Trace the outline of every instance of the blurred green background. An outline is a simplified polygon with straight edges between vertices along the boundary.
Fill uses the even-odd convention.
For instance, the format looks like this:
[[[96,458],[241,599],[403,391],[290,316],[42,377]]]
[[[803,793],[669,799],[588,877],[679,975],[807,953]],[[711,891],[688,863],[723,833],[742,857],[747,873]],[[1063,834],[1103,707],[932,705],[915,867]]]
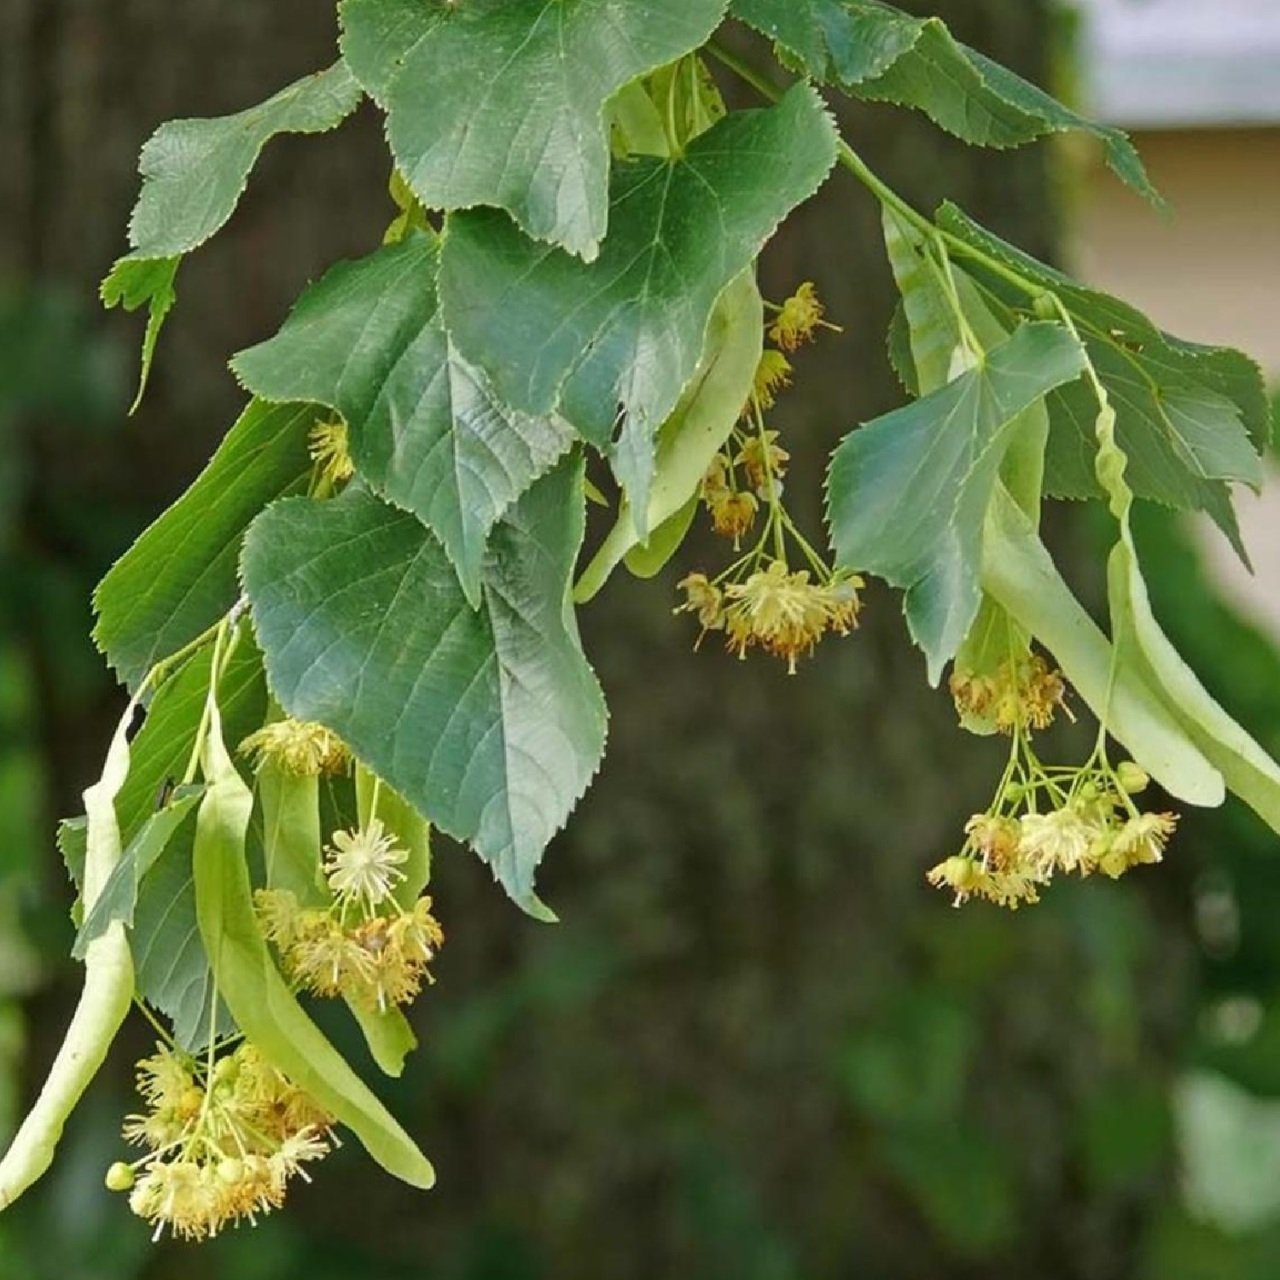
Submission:
[[[149,1245],[147,1229],[101,1186],[147,1029],[134,1019],[69,1129],[53,1174],[0,1222],[0,1280],[263,1280],[280,1277],[446,1280],[963,1280],[1273,1280],[1280,1272],[1280,884],[1275,838],[1239,806],[1186,817],[1166,866],[1114,883],[1063,884],[1016,918],[979,906],[957,913],[921,879],[992,787],[1001,746],[963,736],[945,695],[927,690],[890,593],[872,589],[862,633],[828,646],[799,676],[691,649],[692,629],[670,615],[675,578],[717,550],[702,542],[656,584],[613,583],[582,623],[615,717],[605,772],[550,856],[541,885],[565,923],[539,927],[512,910],[469,854],[443,847],[434,892],[451,939],[415,1016],[424,1048],[403,1079],[381,1089],[441,1169],[436,1192],[410,1193],[347,1147],[271,1221],[198,1248]],[[123,702],[88,641],[90,587],[136,533],[190,481],[239,407],[225,355],[274,331],[293,296],[334,258],[368,252],[389,217],[377,119],[367,108],[337,136],[273,143],[231,228],[186,265],[146,406],[126,419],[140,323],[95,309],[94,286],[122,246],[138,145],[162,118],[239,110],[332,57],[332,6],[249,0],[0,0],[0,1135],[7,1135],[40,1082],[76,993],[66,881],[51,838],[56,817],[77,811]],[[767,254],[763,284],[776,299],[813,276],[845,334],[805,353],[779,421],[797,457],[789,492],[812,530],[826,451],[851,426],[900,400],[883,352],[892,296],[871,200],[838,176]],[[1059,257],[1090,159],[1043,148],[996,156],[953,145],[921,121],[889,110],[847,110],[844,122],[870,160],[920,206],[947,196],[1040,256]],[[1280,661],[1269,641],[1217,598],[1188,531],[1164,513],[1144,511],[1140,530],[1157,604],[1174,638],[1232,713],[1280,752]],[[935,6],[964,38],[1044,84],[1068,68],[1068,35],[1040,0],[959,0]],[[1083,595],[1097,605],[1107,525],[1073,509],[1053,515],[1054,546]]]

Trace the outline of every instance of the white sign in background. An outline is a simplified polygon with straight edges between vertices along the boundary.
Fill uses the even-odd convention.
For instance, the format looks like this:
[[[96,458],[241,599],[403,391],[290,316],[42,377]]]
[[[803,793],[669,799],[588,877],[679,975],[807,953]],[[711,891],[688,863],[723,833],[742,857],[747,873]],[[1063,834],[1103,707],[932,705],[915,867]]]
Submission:
[[[1089,70],[1090,106],[1094,113],[1118,124],[1139,127],[1260,124],[1280,121],[1280,0],[1074,0],[1085,13],[1085,65]]]

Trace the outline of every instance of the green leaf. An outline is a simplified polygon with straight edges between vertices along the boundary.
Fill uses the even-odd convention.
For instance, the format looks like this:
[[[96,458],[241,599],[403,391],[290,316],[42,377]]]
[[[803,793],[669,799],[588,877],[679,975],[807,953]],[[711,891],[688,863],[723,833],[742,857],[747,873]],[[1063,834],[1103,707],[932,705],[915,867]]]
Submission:
[[[884,5],[861,3],[856,0],[731,0],[731,14],[772,39],[779,48],[818,81],[846,86],[858,85],[883,73],[905,54],[911,51],[919,41],[924,21]]]
[[[471,610],[441,546],[420,523],[354,488],[332,502],[285,499],[259,517],[246,540],[242,569],[273,691],[291,715],[327,724],[347,742],[358,757],[446,833],[471,842],[518,904],[544,915],[533,893],[534,872],[546,844],[563,823],[597,767],[604,743],[605,713],[601,693],[583,655],[567,593],[584,526],[581,459],[565,462],[529,489],[495,531],[485,568],[482,609]]]
[[[630,505],[624,497],[615,525],[580,578],[574,593],[577,603],[592,599],[621,559],[640,577],[654,576],[677,549],[694,515],[699,486],[713,459],[740,418],[752,388],[763,345],[763,304],[752,273],[747,271],[726,289],[712,314],[700,364],[674,411],[658,433],[654,473],[645,526],[653,531],[646,543],[635,525]]]
[[[187,1051],[195,1051],[206,1044],[210,1026],[210,1007],[213,994],[213,975],[197,923],[192,863],[194,824],[193,819],[182,826],[141,885],[131,935],[137,973],[138,992],[147,1003],[170,1018],[174,1040]],[[217,1019],[219,1033],[232,1027],[226,1009],[220,1007]]]
[[[838,564],[875,573],[906,591],[905,610],[912,635],[925,652],[934,684],[969,629],[979,609],[982,532],[984,517],[1019,415],[1052,388],[1079,375],[1085,364],[1080,346],[1060,325],[1026,324],[979,365],[933,393],[848,435],[834,454],[828,485],[830,520]]]
[[[274,965],[256,919],[246,857],[246,840],[253,803],[251,793],[231,762],[223,740],[216,696],[211,690],[208,707],[209,731],[201,759],[207,788],[197,814],[193,860],[198,926],[218,977],[218,987],[239,1027],[264,1058],[355,1133],[371,1156],[387,1170],[415,1187],[430,1188],[435,1182],[434,1170],[418,1148],[301,1008]]]
[[[87,854],[87,818],[83,815],[61,819],[56,830],[56,843],[66,869],[79,893],[82,889],[85,863]]]
[[[909,371],[909,384],[913,394],[935,390],[950,380],[965,349],[956,307],[964,317],[971,336],[986,350],[1007,341],[1012,323],[995,316],[975,283],[952,264],[932,256],[937,247],[926,243],[917,231],[887,207],[883,219],[888,255],[902,299],[896,364]],[[1000,468],[1001,482],[1038,527],[1048,418],[1043,399],[1025,409],[1010,427],[1012,438]],[[955,670],[969,674],[994,676],[1013,656],[1030,652],[1028,634],[984,591],[978,612],[955,657]],[[959,714],[965,729],[978,734],[993,734],[997,728],[994,715],[980,716],[962,707]]]
[[[989,510],[984,537],[982,580],[985,590],[1022,626],[1051,652],[1070,683],[1112,735],[1167,792],[1189,804],[1209,806],[1220,804],[1225,794],[1222,776],[1179,724],[1153,688],[1126,662],[1113,667],[1112,646],[1061,578],[1031,521],[1004,491],[998,488]]]
[[[266,400],[314,400],[338,410],[349,424],[351,454],[361,476],[387,500],[417,515],[443,541],[472,604],[479,605],[481,567],[490,530],[514,501],[567,451],[575,437],[566,423],[554,413],[533,416],[509,409],[494,394],[486,378],[455,351],[440,321],[435,287],[436,247],[428,237],[416,235],[358,261],[338,265],[306,291],[278,335],[236,356],[232,367],[244,385]]]
[[[281,133],[322,133],[337,127],[358,105],[362,91],[341,60],[331,68],[300,80],[256,107],[222,118],[173,120],[162,125],[143,146],[139,168],[144,183],[129,222],[130,253],[117,261],[99,289],[105,306],[123,305],[128,312],[149,303],[149,317],[143,344],[139,386],[133,410],[143,397],[161,328],[176,299],[174,281],[181,257],[209,240],[230,218],[244,191],[250,171],[268,140]]]
[[[453,210],[482,205],[505,209],[530,236],[558,244],[590,261],[596,256],[607,226],[609,154],[605,101],[630,82],[700,46],[721,22],[726,0],[554,0],[469,0],[465,5],[424,4],[422,0],[349,0],[343,5],[344,53],[350,66],[388,110],[387,134],[399,168],[426,206]]]
[[[73,958],[82,959],[90,943],[104,934],[115,920],[132,927],[140,882],[162,854],[184,819],[193,809],[204,789],[200,786],[179,788],[171,801],[148,818],[116,864],[78,932],[72,951]]]
[[[129,313],[144,305],[148,305],[148,320],[144,335],[138,388],[129,412],[135,412],[145,393],[158,340],[165,321],[176,301],[175,280],[181,256],[140,260],[126,256],[118,260],[100,286],[100,299],[108,309],[120,305]]]
[[[783,52],[816,79],[837,84],[852,96],[920,109],[943,129],[972,144],[1002,148],[1018,146],[1051,133],[1080,130],[1097,137],[1104,147],[1109,165],[1123,181],[1155,203],[1160,203],[1134,146],[1122,131],[1100,125],[1075,113],[1042,90],[978,52],[956,41],[939,18],[916,18],[878,0],[733,0],[732,13],[774,40]]]
[[[545,414],[557,408],[584,438],[611,451],[613,465],[636,510],[645,513],[654,464],[654,438],[696,370],[713,307],[728,284],[749,266],[787,212],[814,193],[833,165],[836,138],[830,117],[815,91],[800,84],[772,109],[734,113],[694,140],[679,160],[643,158],[616,164],[611,188],[612,228],[598,260],[590,265],[528,239],[500,212],[475,212],[452,215],[442,252],[440,286],[445,323],[460,352],[487,372],[503,400],[526,413]]]
[[[128,686],[135,687],[155,662],[177,651],[216,622],[234,603],[239,592],[236,577],[240,540],[251,519],[275,498],[301,488],[311,470],[306,434],[318,415],[312,406],[293,404],[275,407],[253,401],[236,422],[199,478],[137,541],[111,569],[95,592],[95,641]]]
[[[261,104],[235,114],[216,118],[175,120],[162,124],[143,147],[139,167],[144,184],[128,225],[132,260],[168,258],[192,251],[213,236],[229,220],[245,188],[251,170],[265,144],[280,133],[315,134],[333,130],[354,111],[361,98],[360,87],[342,60],[326,70],[300,79]]]
[[[1261,481],[1260,451],[1269,439],[1270,421],[1262,375],[1246,355],[1230,349],[1202,347],[1164,334],[1144,315],[1117,298],[1086,287],[1005,243],[948,203],[939,211],[938,222],[947,232],[979,252],[964,264],[989,294],[1026,315],[1032,301],[1008,285],[978,254],[1014,271],[1058,297],[1074,319],[1117,411],[1117,438],[1129,461],[1128,478],[1136,494],[1182,509],[1206,509],[1231,532],[1228,482],[1237,481],[1257,487]],[[1049,400],[1052,425],[1045,485],[1054,497],[1097,497],[1101,492],[1094,474],[1096,402],[1083,384],[1056,392]]]

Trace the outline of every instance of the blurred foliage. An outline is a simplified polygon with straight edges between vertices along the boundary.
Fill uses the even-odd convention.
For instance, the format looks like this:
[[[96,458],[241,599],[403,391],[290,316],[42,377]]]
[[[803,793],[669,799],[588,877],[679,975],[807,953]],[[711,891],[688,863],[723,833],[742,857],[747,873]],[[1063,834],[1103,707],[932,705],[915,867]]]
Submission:
[[[1017,1280],[1272,1280],[1280,1271],[1280,1223],[1271,1199],[1273,1100],[1280,1098],[1280,889],[1273,838],[1240,805],[1187,817],[1166,866],[1118,884],[1062,884],[1034,911],[952,910],[921,879],[985,796],[998,746],[962,735],[945,696],[924,690],[891,595],[873,591],[865,631],[790,678],[703,651],[669,615],[673,583],[706,544],[654,584],[615,583],[583,623],[616,712],[606,774],[550,857],[545,892],[567,923],[553,930],[516,918],[475,861],[441,848],[436,891],[451,938],[417,1020],[423,1049],[403,1079],[378,1086],[439,1163],[442,1186],[426,1198],[392,1185],[348,1145],[283,1215],[195,1251],[159,1246],[101,1187],[147,1030],[135,1024],[73,1124],[52,1176],[0,1224],[0,1280],[348,1280],[641,1280],[804,1280],[917,1276]],[[0,1033],[0,1131],[37,1084],[75,992],[66,892],[49,833],[94,773],[118,699],[88,641],[88,591],[109,560],[193,472],[235,410],[235,392],[213,356],[266,334],[316,264],[374,242],[383,211],[363,207],[383,175],[362,173],[360,121],[335,166],[306,168],[305,143],[268,156],[261,190],[191,278],[162,353],[151,404],[125,424],[134,329],[81,304],[115,248],[111,235],[132,192],[132,152],[155,118],[240,107],[263,85],[321,64],[331,31],[316,6],[195,3],[176,25],[154,0],[115,6],[12,0],[32,23],[22,72],[62,114],[12,122],[57,145],[59,173],[84,185],[31,227],[18,284],[0,294]],[[895,402],[881,339],[891,300],[873,209],[836,184],[765,265],[771,297],[813,272],[847,338],[804,355],[783,425],[799,458],[790,484],[812,529],[823,455],[846,426]],[[1158,613],[1217,697],[1273,750],[1280,749],[1280,663],[1270,642],[1218,600],[1185,531],[1163,512],[1144,510],[1139,532]],[[854,110],[847,121],[876,163],[924,206],[946,192],[1037,254],[1051,253],[1055,224],[1044,198],[1044,152],[981,158],[899,115]],[[968,39],[1036,75],[1045,10],[1024,0],[958,0],[940,6]],[[1086,583],[1112,530],[1064,508],[1053,532]],[[89,150],[77,118],[111,119],[102,154]],[[224,79],[202,74],[217,44],[237,52]],[[831,267],[815,250],[836,228],[849,259]],[[155,75],[104,71],[122,48]],[[337,1015],[328,1026],[358,1056],[353,1030]],[[68,215],[92,198],[92,225]],[[32,168],[30,199],[49,186]]]

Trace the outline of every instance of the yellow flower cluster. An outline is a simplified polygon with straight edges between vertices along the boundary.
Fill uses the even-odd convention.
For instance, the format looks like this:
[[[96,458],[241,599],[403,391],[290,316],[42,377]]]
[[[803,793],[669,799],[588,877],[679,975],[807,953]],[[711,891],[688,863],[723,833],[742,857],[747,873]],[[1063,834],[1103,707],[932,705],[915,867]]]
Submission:
[[[768,331],[768,337],[786,352],[793,352],[806,342],[811,341],[820,326],[839,332],[838,327],[824,320],[825,309],[812,282],[806,281],[781,305]]]
[[[137,1082],[146,1109],[126,1119],[123,1134],[126,1140],[150,1149],[139,1162],[112,1164],[105,1181],[111,1190],[128,1191],[131,1210],[154,1226],[156,1239],[167,1229],[184,1240],[201,1240],[217,1235],[225,1226],[264,1215],[283,1204],[291,1177],[308,1177],[303,1166],[326,1155],[336,1140],[332,1132],[333,1118],[246,1043],[209,1066],[176,1050],[159,1045],[155,1055],[139,1063]]]
[[[732,539],[737,547],[742,537],[751,530],[762,502],[775,504],[781,491],[781,480],[785,476],[790,454],[777,443],[778,432],[762,430],[742,439],[737,454],[720,453],[714,458],[702,481],[700,492],[717,534]],[[738,467],[742,469],[743,484],[739,484]]]
[[[1019,814],[1001,813],[999,799],[996,811],[973,816],[965,826],[966,839],[960,853],[933,867],[926,875],[931,884],[954,892],[956,905],[977,896],[1011,909],[1038,901],[1039,891],[1059,873],[1087,876],[1098,872],[1115,879],[1137,865],[1159,863],[1179,818],[1173,813],[1139,813],[1130,797],[1145,787],[1147,779],[1138,767],[1127,761],[1115,771],[1087,768],[1064,793],[1066,798],[1043,813],[1031,807]]]
[[[721,453],[713,461],[702,482],[701,497],[711,517],[714,531],[720,536],[732,539],[736,549],[740,544],[741,538],[751,530],[759,509],[759,501],[753,493],[736,487],[731,480],[731,461]]]
[[[242,754],[253,757],[256,769],[270,762],[289,774],[301,777],[342,775],[351,767],[351,755],[342,740],[323,725],[286,718],[266,725],[243,740],[239,749]]]
[[[345,996],[363,1007],[385,1012],[388,1008],[412,1001],[430,978],[429,965],[444,942],[443,930],[432,913],[432,899],[422,896],[408,912],[397,907],[389,914],[368,914],[354,923],[347,923],[339,912],[331,909],[303,909],[292,892],[281,890],[259,890],[256,898],[264,935],[280,950],[286,974],[303,989],[323,997]]]
[[[344,484],[355,475],[355,467],[349,448],[349,434],[347,424],[339,419],[331,422],[315,424],[308,435],[309,454],[316,467],[318,486],[332,490]]]
[[[828,582],[813,582],[809,570],[791,571],[783,560],[772,560],[766,568],[757,569],[744,580],[721,587],[699,572],[689,575],[679,585],[687,600],[677,611],[695,613],[704,631],[725,631],[727,648],[742,659],[753,646],[786,661],[793,675],[798,657],[811,654],[819,641],[829,632],[847,636],[857,625],[861,579],[851,575],[833,575]]]
[[[846,636],[857,626],[862,578],[833,570],[802,536],[784,505],[781,494],[791,455],[779,442],[779,432],[765,428],[762,411],[773,406],[778,389],[790,385],[793,367],[782,350],[766,347],[757,366],[752,393],[738,425],[703,477],[700,492],[716,533],[733,540],[736,551],[763,511],[765,515],[756,547],[714,580],[699,571],[688,575],[678,584],[685,598],[675,611],[695,614],[702,628],[698,643],[710,631],[724,632],[727,649],[742,658],[754,647],[786,661],[792,675],[801,656],[809,655],[828,632]],[[779,308],[767,336],[789,352],[812,337],[819,324],[834,329],[822,319],[823,309],[812,283],[805,283]],[[792,569],[788,559],[788,543],[798,547],[806,567]]]
[[[379,819],[374,818],[357,830],[336,832],[323,860],[323,869],[331,898],[323,908],[305,908],[292,891],[277,889],[259,890],[254,896],[263,933],[280,951],[285,972],[300,988],[325,997],[344,996],[363,1007],[381,1011],[411,1001],[431,978],[428,967],[445,940],[443,930],[431,911],[432,899],[423,896],[407,911],[392,896],[404,879],[408,852],[398,847]]]
[[[778,433],[770,429],[748,437],[732,460],[733,464],[742,467],[748,486],[759,494],[767,498],[777,489],[778,483],[785,477],[790,454],[777,443]]]
[[[762,410],[773,409],[779,391],[791,385],[793,372],[791,363],[782,351],[772,348],[765,348],[761,355],[753,381],[752,396],[754,403]],[[743,417],[750,417],[753,412],[753,401],[749,400],[743,411]]]
[[[1041,655],[1028,655],[1004,662],[993,675],[981,675],[957,670],[951,675],[949,687],[959,712],[992,721],[999,732],[1009,734],[1017,730],[1046,729],[1052,722],[1059,706],[1070,716],[1065,701],[1066,685],[1060,673],[1050,668]]]

